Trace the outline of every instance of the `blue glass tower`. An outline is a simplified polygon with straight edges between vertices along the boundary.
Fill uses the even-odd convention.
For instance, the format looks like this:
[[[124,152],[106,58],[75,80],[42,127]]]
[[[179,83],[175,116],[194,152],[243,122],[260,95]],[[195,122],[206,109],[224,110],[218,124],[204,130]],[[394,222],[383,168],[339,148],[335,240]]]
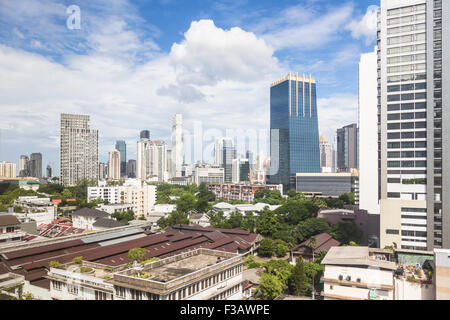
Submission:
[[[270,136],[271,142],[271,167],[267,179],[269,183],[278,184],[283,184],[283,189],[286,193],[289,189],[295,188],[295,177],[296,173],[321,173],[320,162],[319,135],[316,90],[316,84],[314,78],[289,74],[287,76],[275,82],[271,86],[270,97],[270,124],[271,132]]]
[[[115,147],[120,153],[121,163],[121,167],[120,171],[121,173],[121,177],[125,176],[126,174],[127,161],[126,156],[126,142],[124,141],[116,141],[116,143]]]

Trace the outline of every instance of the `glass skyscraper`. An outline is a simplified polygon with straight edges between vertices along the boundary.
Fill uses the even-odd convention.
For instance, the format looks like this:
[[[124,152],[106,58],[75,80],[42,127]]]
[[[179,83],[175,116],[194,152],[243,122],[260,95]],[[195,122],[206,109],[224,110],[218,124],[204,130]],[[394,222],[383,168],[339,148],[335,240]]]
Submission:
[[[287,76],[271,84],[270,98],[271,158],[271,167],[267,178],[269,183],[274,184],[283,184],[283,188],[286,192],[290,189],[295,188],[295,179],[296,173],[321,173],[320,162],[319,135],[317,106],[316,97],[316,85],[315,80],[311,77],[300,76],[289,73]]]
[[[115,147],[120,153],[121,164],[120,165],[120,173],[121,177],[127,176],[126,175],[127,164],[126,149],[126,142],[124,141],[116,141],[116,143]]]

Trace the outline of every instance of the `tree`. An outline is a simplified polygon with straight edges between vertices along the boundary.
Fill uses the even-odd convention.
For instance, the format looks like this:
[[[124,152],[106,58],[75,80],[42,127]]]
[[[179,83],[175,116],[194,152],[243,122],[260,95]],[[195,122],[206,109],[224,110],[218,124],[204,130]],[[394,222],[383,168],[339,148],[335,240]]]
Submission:
[[[312,253],[312,259],[314,262],[315,256],[314,258],[315,250],[317,247],[317,242],[316,237],[312,236],[312,238],[311,236],[309,240],[308,247],[311,249]]]
[[[72,262],[76,264],[81,265],[82,263],[82,256],[78,256],[80,257],[76,257],[72,259]]]
[[[247,212],[243,218],[242,220],[242,224],[241,226],[243,229],[253,233],[256,231],[257,221],[257,220],[252,212]]]
[[[210,205],[207,199],[205,198],[201,198],[196,202],[195,209],[196,211],[200,213],[203,213],[208,211],[209,208],[210,210]]]
[[[272,237],[272,236],[278,229],[280,225],[280,223],[275,215],[275,213],[266,208],[260,213],[259,218],[257,221],[257,232],[263,235],[263,236],[267,236]]]
[[[315,256],[315,260],[314,261],[315,263],[320,265],[324,257],[326,256],[327,252],[328,251],[322,250]]]
[[[288,285],[290,293],[296,296],[303,296],[306,294],[307,290],[307,281],[304,270],[304,265],[303,261],[301,257],[299,257],[295,266],[288,281]]]
[[[325,219],[319,218],[310,218],[298,224],[298,225],[295,229],[294,234],[296,238],[298,243],[302,242],[308,239],[312,236],[322,233],[331,233],[331,227]]]
[[[289,249],[285,242],[281,240],[277,240],[276,242],[275,240],[275,253],[278,258],[281,258],[286,256],[286,254],[289,250]]]
[[[187,213],[192,210],[195,209],[196,205],[196,199],[194,195],[190,193],[186,192],[176,201],[177,207],[177,211],[181,212],[182,213]]]
[[[354,205],[355,203],[355,193],[344,193],[338,198],[341,200],[347,205]]]
[[[138,261],[138,262],[142,261],[145,257],[146,253],[146,249],[142,248],[133,248],[128,251],[128,259],[131,261]]]
[[[266,270],[266,272],[275,275],[282,283],[285,288],[287,285],[293,269],[293,267],[288,261],[284,260],[271,260],[267,262],[263,264],[263,265]]]
[[[333,230],[331,234],[334,238],[344,244],[347,244],[352,241],[356,243],[361,242],[363,236],[363,232],[357,227],[354,221],[342,221],[332,226]]]
[[[264,297],[264,299],[268,300],[272,300],[279,296],[283,291],[283,285],[281,282],[275,275],[267,273],[264,273],[261,278],[258,288],[262,293]]]
[[[320,279],[322,274],[324,271],[324,266],[313,262],[304,262],[303,265],[304,270],[306,278],[306,282],[311,285],[307,287],[307,293],[310,294],[315,294],[315,292],[321,292],[323,288],[322,289],[323,284],[320,283]]]
[[[272,240],[267,238],[264,238],[261,242],[259,247],[258,252],[261,256],[268,257],[272,257],[274,253],[274,248],[275,250],[274,244]]]
[[[293,198],[295,197],[297,193],[296,189],[290,189],[287,193],[287,194],[289,198]]]

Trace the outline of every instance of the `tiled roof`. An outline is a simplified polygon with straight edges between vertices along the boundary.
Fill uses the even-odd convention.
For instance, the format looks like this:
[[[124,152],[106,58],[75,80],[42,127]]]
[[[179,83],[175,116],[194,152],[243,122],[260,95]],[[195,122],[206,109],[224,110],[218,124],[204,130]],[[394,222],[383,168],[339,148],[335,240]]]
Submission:
[[[0,226],[5,226],[20,225],[20,223],[16,216],[12,215],[0,215]]]
[[[93,225],[94,227],[107,228],[112,228],[124,226],[123,224],[113,219],[103,218],[101,218],[97,220],[96,221]]]
[[[103,218],[109,218],[110,215],[107,213],[106,212],[94,209],[87,208],[83,208],[79,210],[72,213],[72,216],[82,216],[86,217]]]

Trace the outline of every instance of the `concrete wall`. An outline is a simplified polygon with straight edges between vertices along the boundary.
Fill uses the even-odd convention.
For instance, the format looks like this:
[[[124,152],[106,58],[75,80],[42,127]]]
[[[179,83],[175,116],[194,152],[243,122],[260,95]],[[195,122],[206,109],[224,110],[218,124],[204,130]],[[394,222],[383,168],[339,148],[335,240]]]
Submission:
[[[424,284],[422,285],[418,283],[413,283],[409,282],[405,279],[399,279],[395,278],[395,300],[435,300],[435,289],[434,285],[430,284]]]

